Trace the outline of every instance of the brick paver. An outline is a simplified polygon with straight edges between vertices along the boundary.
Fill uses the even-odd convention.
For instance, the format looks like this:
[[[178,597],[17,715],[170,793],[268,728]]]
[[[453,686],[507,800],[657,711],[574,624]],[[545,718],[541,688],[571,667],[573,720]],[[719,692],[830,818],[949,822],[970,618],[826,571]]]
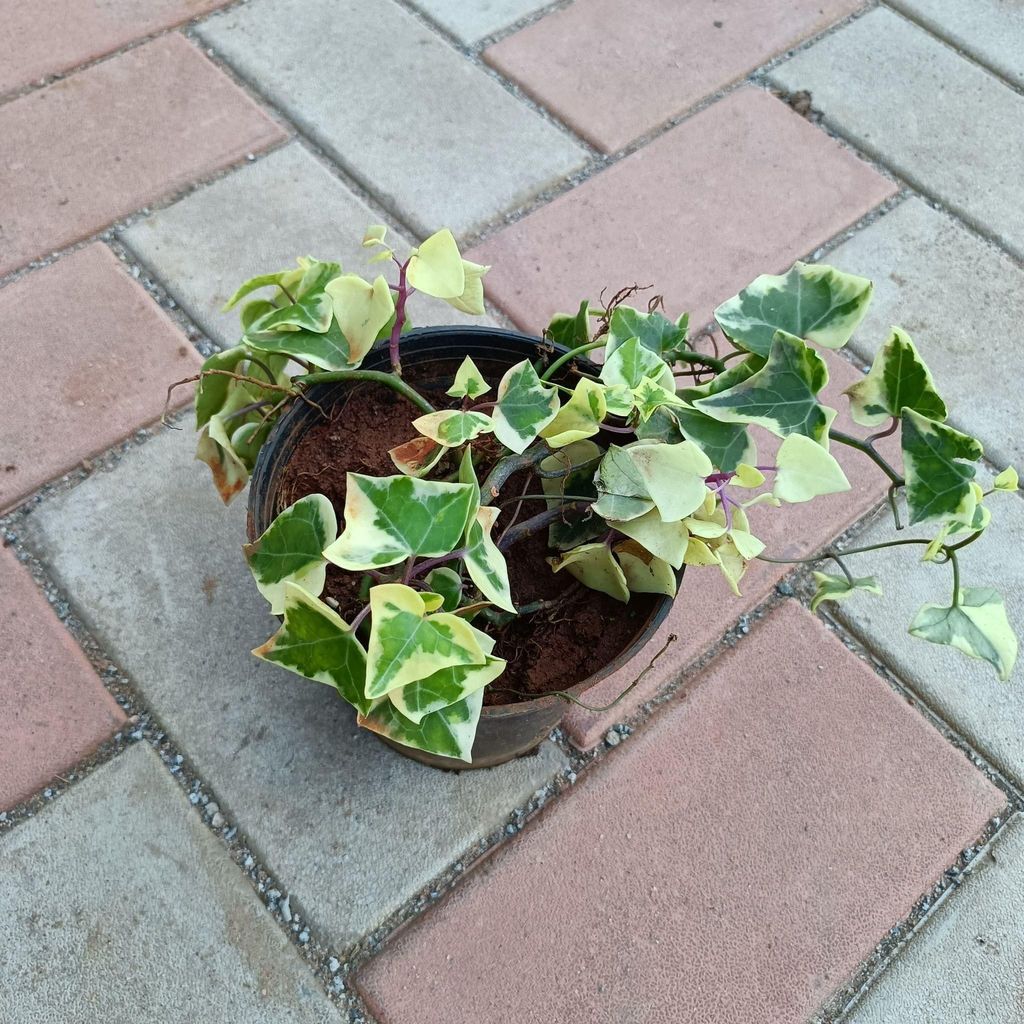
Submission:
[[[713,665],[696,691],[634,737],[480,872],[372,962],[356,979],[371,1006],[387,1024],[490,1024],[505,1020],[591,1024],[624,1021],[804,1022],[1005,803],[1001,795],[870,670],[795,602],[786,602],[745,643]]]
[[[116,257],[103,244],[93,244],[25,277],[0,290],[0,344],[8,373],[24,384],[7,392],[0,415],[0,510],[160,416],[168,384],[195,373],[202,362],[192,345],[142,288],[122,270]],[[188,390],[178,390],[176,402],[188,399]]]
[[[754,561],[741,583],[742,597],[737,598],[714,568],[689,568],[671,612],[646,650],[585,694],[583,699],[591,705],[604,706],[617,697],[644,669],[673,632],[678,638],[626,698],[609,711],[595,714],[573,706],[567,713],[565,725],[575,746],[587,750],[602,741],[610,726],[627,718],[717,642],[728,629],[768,597],[777,583],[794,566]],[[752,529],[767,544],[766,556],[795,558],[813,555],[883,500],[888,481],[873,464],[857,452],[833,443],[832,450],[842,464],[853,486],[850,492],[821,497],[811,502],[777,509],[753,508],[750,514]],[[856,434],[864,434],[847,416],[848,401],[840,392],[860,377],[859,372],[839,355],[825,354],[832,378],[824,394],[825,403],[840,412],[836,427]],[[755,429],[760,458],[770,464],[778,443],[769,433]]]
[[[983,857],[967,884],[955,891],[946,905],[928,923],[874,985],[847,1020],[851,1024],[931,1024],[969,1022],[973,1024],[1010,1024],[1021,1020],[1024,1007],[1024,861],[1024,823],[1018,818],[997,841],[990,854]]]
[[[907,635],[907,627],[921,605],[927,602],[948,602],[952,589],[949,572],[940,567],[920,564],[920,549],[904,548],[877,554],[865,554],[849,559],[858,576],[878,572],[884,596],[857,598],[837,607],[838,615],[935,709],[997,765],[1017,779],[1024,778],[1024,750],[1020,741],[1024,730],[1024,670],[1019,664],[1008,684],[1000,683],[988,663],[971,659],[950,648],[927,643]],[[1018,626],[1024,621],[1024,564],[1018,554],[1024,547],[1024,504],[1019,495],[994,495],[986,500],[994,516],[988,533],[959,554],[964,586],[993,586],[1003,594],[1010,622]],[[890,517],[883,517],[855,540],[858,546],[896,538]],[[927,529],[918,528],[915,532],[904,531],[900,536],[931,536]],[[988,488],[990,477],[986,473],[978,478]]]
[[[169,431],[129,454],[112,474],[88,480],[63,498],[47,502],[28,523],[29,538],[117,662],[126,669],[200,774],[216,789],[224,813],[238,820],[286,887],[298,893],[316,924],[339,946],[369,930],[493,828],[564,766],[564,757],[550,742],[537,755],[493,770],[457,774],[430,770],[387,749],[369,733],[356,727],[351,709],[327,687],[308,682],[251,657],[249,652],[278,628],[253,583],[239,547],[244,539],[244,498],[226,511],[214,492],[205,467],[193,461],[191,433]]]
[[[601,150],[611,153],[743,76],[762,63],[855,10],[862,0],[749,0],[720,7],[695,0],[652,0],[640,8],[614,0],[579,0],[487,49],[485,58]]]
[[[229,1],[225,0],[120,0],[116,3],[83,3],[78,0],[36,0],[30,4],[6,5],[4,11],[4,30],[0,35],[0,94],[52,74],[57,74],[102,56],[146,35],[192,19]]]
[[[687,309],[695,326],[708,321],[714,307],[763,272],[777,272],[864,214],[895,191],[890,183],[771,96],[746,87],[708,108],[641,150],[487,240],[469,255],[494,267],[488,278],[490,296],[523,328],[539,331],[555,312],[575,310],[584,296],[596,301],[603,288],[609,297],[621,286],[637,282],[665,295],[670,310]]]
[[[53,780],[55,774],[65,771],[119,729],[126,717],[104,688],[89,663],[37,589],[30,575],[17,561],[12,552],[0,547],[0,810],[10,808]]]
[[[939,198],[967,220],[983,228],[1019,257],[1024,255],[1024,207],[1019,201],[1021,153],[1021,125],[1024,121],[1024,97],[917,26],[881,7],[814,45],[771,72],[771,80],[787,90],[809,90],[827,122],[927,194]]]
[[[889,336],[891,325],[900,324],[911,334],[936,378],[939,389],[949,400],[952,422],[983,440],[987,455],[1001,464],[1024,462],[1024,441],[1019,430],[1022,398],[1014,387],[993,386],[997,382],[1024,378],[1024,353],[1019,342],[1020,325],[1024,318],[1024,273],[1017,263],[957,221],[913,197],[830,252],[825,259],[849,272],[871,277],[875,287],[871,308],[850,346],[869,361]]]
[[[323,259],[340,259],[346,271],[380,273],[367,262],[370,253],[360,245],[367,225],[381,221],[381,215],[373,211],[298,143],[292,143],[190,194],[178,202],[137,221],[120,236],[210,336],[224,346],[237,342],[240,328],[237,310],[222,312],[223,305],[241,282],[256,274],[292,265],[297,256],[310,254]],[[409,312],[415,324],[487,323],[490,318],[470,317],[437,300],[418,294],[410,303]],[[405,243],[393,229],[387,239],[401,251]],[[394,277],[393,268],[384,268],[384,273]]]
[[[252,80],[347,168],[424,236],[445,225],[457,233],[468,231],[523,203],[540,189],[558,182],[584,162],[586,154],[577,144],[509,94],[499,84],[391,0],[258,0],[212,18],[201,27],[202,37]],[[317,88],[310,88],[310,68],[317,68]]]
[[[117,218],[284,137],[284,132],[185,38],[172,33],[0,107],[0,136],[4,141],[0,162],[3,234],[0,238],[0,274],[32,259],[93,234]]]
[[[1001,0],[973,0],[969,5],[956,0],[892,0],[892,5],[989,67],[1013,80],[1020,85],[1024,85],[1024,8],[1018,3]]]
[[[547,5],[544,0],[477,0],[471,4],[461,0],[414,0],[416,6],[430,18],[464,43],[470,44],[503,29]]]
[[[4,884],[0,886],[0,947],[4,952],[4,969],[0,974],[0,999],[6,1024],[35,1024],[40,1021],[130,1021],[146,1024],[183,1020],[228,1024],[243,1020],[261,1024],[328,1024],[341,1020],[282,932],[267,915],[249,885],[150,749],[141,745],[102,767],[41,814],[0,839]]]

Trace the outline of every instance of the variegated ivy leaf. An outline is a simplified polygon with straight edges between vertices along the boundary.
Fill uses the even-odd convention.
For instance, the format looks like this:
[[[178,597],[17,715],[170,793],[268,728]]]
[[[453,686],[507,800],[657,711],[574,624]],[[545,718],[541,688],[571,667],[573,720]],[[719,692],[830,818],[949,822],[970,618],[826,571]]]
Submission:
[[[425,579],[430,590],[441,597],[443,602],[442,610],[453,612],[459,607],[463,589],[462,578],[458,572],[447,566],[439,566],[428,573]]]
[[[958,604],[948,607],[935,604],[925,604],[921,609],[910,627],[911,634],[934,643],[951,646],[972,657],[982,659],[994,666],[1002,682],[1008,679],[1016,661],[1018,650],[1018,641],[1008,621],[1002,597],[996,590],[985,587],[964,587],[960,591]]]
[[[650,439],[673,443],[685,440],[693,441],[708,457],[714,466],[724,472],[732,472],[742,462],[756,462],[757,449],[747,427],[739,423],[722,423],[684,403],[679,406],[658,408],[646,424],[641,420],[637,427],[637,436],[641,439]]]
[[[346,497],[344,513],[344,529],[340,537],[323,552],[325,558],[349,571],[363,571],[392,565],[412,555],[434,557],[447,554],[458,546],[476,509],[476,498],[473,487],[465,484],[423,480],[405,476],[373,477],[349,472],[346,477]]]
[[[1017,471],[1012,465],[1005,469],[996,476],[993,482],[993,489],[998,491],[1015,492],[1019,490],[1019,479]]]
[[[864,426],[876,426],[894,417],[899,417],[904,408],[909,408],[933,420],[944,421],[947,415],[946,405],[936,391],[929,369],[919,355],[910,337],[898,327],[894,327],[890,338],[875,356],[869,374],[843,391],[850,398],[852,419]]]
[[[425,240],[410,258],[407,271],[407,281],[414,288],[429,295],[443,299],[456,299],[462,296],[466,289],[466,274],[464,264],[456,242],[450,230],[446,228],[440,230]]]
[[[277,515],[266,531],[255,542],[242,546],[259,590],[270,603],[273,614],[281,614],[284,608],[286,583],[294,583],[316,597],[322,591],[326,577],[326,564],[323,552],[337,537],[337,520],[331,501],[323,494],[313,494],[300,499]]]
[[[203,375],[197,385],[194,401],[197,429],[203,427],[215,413],[225,412],[229,397],[238,398],[240,393],[245,399],[235,405],[233,411],[258,400],[281,394],[261,387],[257,384],[236,380],[221,373]],[[267,375],[264,369],[251,362],[249,349],[245,346],[236,346],[209,356],[202,364],[201,373],[211,370],[225,371],[260,380],[266,379]],[[269,355],[261,360],[272,373],[272,379],[268,383],[283,385],[289,380],[286,371],[287,358],[279,355]]]
[[[652,378],[644,378],[638,387],[632,390],[632,403],[639,415],[641,422],[647,422],[655,411],[663,407],[687,408],[687,403],[677,397],[674,391],[664,388]]]
[[[383,699],[375,703],[368,714],[357,719],[359,725],[401,745],[468,762],[472,762],[472,750],[483,700],[483,690],[479,689],[462,700],[440,710],[427,715],[417,724],[402,715],[390,700]]]
[[[361,243],[363,247],[371,248],[386,245],[385,241],[388,229],[383,225],[371,225],[367,228]]]
[[[677,444],[637,441],[622,448],[636,468],[637,474],[645,489],[645,495],[653,501],[662,519],[669,522],[680,520],[701,507],[707,493],[705,478],[713,472],[713,466],[702,450],[692,442],[684,441]],[[632,478],[629,486],[634,486]]]
[[[715,317],[727,336],[740,347],[763,356],[768,355],[775,334],[778,330],[834,350],[845,345],[865,315],[872,296],[873,284],[867,279],[844,273],[824,265],[813,265],[797,262],[784,276],[762,275],[715,310]]]
[[[258,658],[281,666],[308,679],[334,686],[341,697],[363,714],[369,710],[371,702],[364,695],[366,671],[366,653],[355,634],[339,615],[323,602],[294,583],[286,583],[284,588],[283,625],[267,642],[251,652]]]
[[[253,320],[246,329],[246,336],[258,337],[277,332],[300,330],[321,334],[330,326],[332,314],[332,304],[324,288],[340,273],[340,264],[313,261],[304,274],[297,288],[294,302],[276,308]]]
[[[465,538],[466,553],[464,561],[471,578],[486,599],[498,607],[510,612],[516,611],[513,603],[505,558],[491,538],[491,531],[501,511],[493,506],[480,506],[467,528]]]
[[[682,566],[688,543],[689,531],[685,521],[665,522],[656,509],[640,516],[626,521],[619,521],[612,523],[618,531],[638,542],[652,554],[678,569]]]
[[[394,465],[405,475],[418,478],[426,475],[441,459],[447,449],[436,441],[427,437],[416,437],[392,449],[388,453]]]
[[[654,593],[674,597],[677,590],[676,577],[669,563],[653,555],[635,540],[627,540],[615,545],[614,552],[626,581],[629,590],[634,593]]]
[[[207,464],[211,471],[215,487],[223,502],[227,505],[245,487],[249,477],[249,469],[234,450],[231,444],[231,438],[226,429],[222,416],[218,414],[212,417],[200,433],[196,449],[196,459]]]
[[[345,274],[332,280],[326,288],[337,324],[348,345],[349,362],[353,365],[358,365],[373,346],[381,330],[391,319],[395,312],[394,298],[386,279],[381,274],[371,283],[356,274]]]
[[[636,338],[641,346],[663,358],[685,344],[688,315],[684,314],[675,324],[659,312],[644,313],[630,307],[617,306],[610,317],[606,351],[607,357],[632,338]]]
[[[629,589],[622,569],[614,558],[608,545],[604,543],[583,544],[558,556],[547,559],[556,573],[564,569],[590,589],[606,594],[624,603],[629,602]]]
[[[497,393],[498,403],[492,412],[495,435],[502,444],[517,454],[521,454],[555,416],[559,408],[558,391],[554,388],[546,387],[540,380],[532,364],[528,360],[524,360],[507,371],[499,384]]]
[[[244,338],[247,345],[262,353],[282,353],[293,358],[305,360],[324,370],[339,370],[357,365],[359,360],[351,359],[348,342],[342,333],[336,320],[332,318],[330,325],[323,334],[304,330],[294,330],[271,332],[264,334],[247,332]]]
[[[602,460],[593,479],[600,499],[593,504],[593,510],[603,518],[621,521],[637,518],[653,509],[654,503],[647,491],[647,487],[627,448],[611,445]]]
[[[776,472],[772,493],[780,500],[791,503],[806,502],[818,496],[849,491],[851,486],[838,462],[824,447],[802,434],[791,434],[783,440],[776,457]]]
[[[977,440],[946,425],[929,419],[910,409],[905,409],[902,416],[902,446],[906,486],[906,494],[911,524],[943,517],[972,518],[975,504],[970,485],[975,475],[975,468],[960,460],[976,461],[983,455],[983,448]]]
[[[377,698],[394,689],[427,677],[442,669],[458,665],[483,665],[486,657],[477,637],[477,631],[463,618],[445,611],[428,616],[424,598],[410,587],[397,583],[378,584],[370,589],[371,629],[367,653],[366,698]]]
[[[471,445],[463,451],[459,466],[458,477],[459,482],[468,486],[471,490],[474,509],[479,506],[481,499],[481,493],[475,470]]]
[[[455,376],[453,384],[445,393],[451,397],[476,399],[489,391],[491,387],[487,383],[471,358],[467,355],[460,366]]]
[[[634,337],[624,342],[610,354],[601,369],[600,380],[609,387],[625,387],[632,391],[640,386],[644,378],[651,378],[665,390],[674,391],[674,379],[671,368],[656,354],[642,345],[639,339]]]
[[[481,315],[485,314],[484,299],[483,278],[490,269],[490,265],[480,265],[463,259],[464,281],[464,288],[462,293],[458,296],[443,299],[451,306],[470,315]]]
[[[589,300],[582,300],[577,314],[556,314],[551,321],[543,334],[553,342],[569,349],[577,348],[589,344],[591,328],[589,316]]]
[[[825,573],[815,571],[813,577],[817,586],[811,601],[810,608],[812,612],[816,611],[820,604],[826,601],[840,602],[859,592],[864,592],[880,596],[882,591],[874,576],[870,576],[849,580],[845,576]]]
[[[677,389],[677,394],[686,401],[692,403],[698,399],[712,396],[728,390],[747,380],[766,365],[767,359],[758,355],[751,354],[739,361],[733,363],[722,373],[718,374],[705,383]]]
[[[825,362],[798,337],[780,331],[775,334],[766,364],[746,379],[726,390],[693,402],[694,407],[719,421],[757,424],[781,437],[796,433],[809,437],[823,445],[827,443],[828,430],[837,412],[820,404],[816,397],[829,381]]]
[[[607,412],[604,386],[582,377],[577,383],[572,395],[566,403],[562,404],[554,418],[539,433],[552,449],[557,449],[592,436],[598,432]]]
[[[549,508],[562,503],[560,495],[573,494],[597,498],[597,492],[594,483],[594,475],[603,450],[591,440],[580,440],[564,447],[540,462],[539,468],[542,473],[565,472],[565,476],[541,478],[543,492],[555,499],[547,504]],[[550,547],[561,550],[571,548],[607,533],[607,525],[599,515],[592,514],[587,516],[574,515],[555,520],[549,528],[548,541]]]
[[[227,312],[244,298],[253,292],[271,286],[281,289],[294,297],[300,283],[306,271],[306,266],[300,258],[298,267],[255,276],[243,283],[222,307],[222,312]]]
[[[440,410],[422,416],[413,421],[412,426],[422,434],[446,447],[458,447],[484,433],[493,431],[493,424],[490,417],[480,412],[451,410]]]
[[[455,666],[443,669],[425,678],[389,692],[386,698],[397,708],[400,713],[414,723],[419,724],[425,716],[449,706],[482,688],[499,676],[504,669],[506,663],[502,660],[491,657],[495,644],[493,637],[473,627],[482,650],[487,658],[482,666]]]

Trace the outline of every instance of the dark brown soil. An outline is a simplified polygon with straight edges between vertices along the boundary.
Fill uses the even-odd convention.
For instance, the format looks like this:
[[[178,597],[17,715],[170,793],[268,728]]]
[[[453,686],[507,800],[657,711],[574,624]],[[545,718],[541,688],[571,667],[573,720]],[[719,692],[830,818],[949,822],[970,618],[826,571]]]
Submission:
[[[545,559],[550,555],[546,530],[522,541],[506,553],[513,597],[517,607],[541,600],[557,599],[554,607],[515,619],[505,627],[485,626],[496,641],[495,655],[509,661],[505,673],[485,692],[485,704],[508,704],[523,699],[510,691],[537,696],[568,687],[598,672],[628,647],[643,626],[656,601],[649,595],[635,595],[627,605],[577,584],[567,573],[554,574]],[[282,474],[278,507],[283,507],[310,493],[323,493],[333,502],[341,523],[347,471],[387,476],[396,472],[387,451],[415,436],[410,424],[419,413],[410,403],[385,387],[369,383],[355,386],[325,421],[312,427],[302,438]],[[359,593],[363,577],[329,565],[324,595],[337,603],[340,615],[349,620],[365,602]],[[525,473],[515,476],[502,488],[505,495],[521,493],[529,482]],[[443,393],[420,387],[439,409],[456,404]],[[524,501],[519,521],[544,509],[543,502]],[[495,529],[500,533],[516,507],[511,503]],[[535,478],[529,490],[540,491],[540,482]]]

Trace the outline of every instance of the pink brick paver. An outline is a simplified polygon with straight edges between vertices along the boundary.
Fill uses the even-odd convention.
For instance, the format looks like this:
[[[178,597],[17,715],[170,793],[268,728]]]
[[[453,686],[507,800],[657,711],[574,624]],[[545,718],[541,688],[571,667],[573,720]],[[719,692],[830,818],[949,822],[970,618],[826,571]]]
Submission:
[[[0,95],[51,74],[59,73],[107,54],[143,36],[189,20],[221,6],[230,0],[116,0],[99,3],[93,0],[34,0],[30,3],[5,5],[3,31],[0,35]]]
[[[0,810],[9,808],[34,793],[85,756],[122,726],[126,716],[103,686],[80,649],[65,630],[29,575],[9,550],[0,548]]]
[[[1005,804],[1004,796],[828,630],[792,600],[755,628],[750,640],[714,663],[693,695],[673,706],[611,756],[442,903],[400,936],[358,975],[357,984],[381,1024],[621,1024],[684,1024],[801,1024],[820,1006]]]
[[[743,88],[693,117],[646,147],[490,238],[471,252],[470,259],[494,265],[487,279],[487,294],[524,329],[539,331],[555,312],[575,311],[584,296],[596,301],[603,288],[609,296],[624,284],[654,285],[654,292],[665,293],[668,309],[688,309],[694,325],[706,323],[715,307],[761,273],[778,271],[843,229],[896,191],[894,185],[775,98],[755,88]]]
[[[626,698],[609,711],[595,714],[572,706],[563,722],[574,745],[586,751],[600,742],[611,725],[623,721],[709,649],[742,616],[763,603],[778,582],[795,566],[753,561],[740,585],[742,596],[737,599],[714,567],[688,567],[675,604],[654,638],[638,657],[585,693],[581,699],[598,707],[610,703],[639,675],[673,632],[678,638]],[[852,485],[851,491],[817,498],[810,502],[778,508],[756,507],[749,512],[753,531],[766,543],[766,556],[794,559],[815,554],[883,500],[889,479],[862,454],[835,442],[830,445]],[[840,355],[820,350],[829,366],[831,379],[823,397],[825,404],[840,411],[834,426],[858,437],[866,433],[848,418],[848,400],[840,393],[862,374]],[[760,428],[752,428],[760,458],[771,464],[779,441]],[[879,448],[889,459],[899,462],[899,445],[891,438]],[[884,560],[871,562],[873,555],[863,555],[864,574],[884,569]]]
[[[21,382],[6,393],[0,412],[0,510],[19,500],[46,482],[129,435],[133,430],[160,418],[168,384],[196,373],[202,361],[191,344],[146,292],[121,269],[118,259],[103,244],[94,243],[0,289],[0,352],[11,379]],[[176,391],[177,405],[189,398],[189,388]]]
[[[485,59],[601,150],[612,153],[777,55],[861,7],[861,0],[748,0],[727,4],[709,4],[701,0],[650,0],[641,6],[610,0],[578,0],[569,7],[551,14],[486,50]]]
[[[171,33],[0,107],[0,274],[42,255],[91,235],[114,220],[199,178],[286,137],[284,132],[184,37]]]

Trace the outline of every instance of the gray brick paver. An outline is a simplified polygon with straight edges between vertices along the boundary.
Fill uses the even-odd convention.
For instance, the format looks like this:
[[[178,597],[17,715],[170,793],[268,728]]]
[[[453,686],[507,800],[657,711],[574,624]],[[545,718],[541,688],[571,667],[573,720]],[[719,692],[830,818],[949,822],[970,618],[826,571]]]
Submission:
[[[1024,440],[1019,427],[1024,402],[1015,381],[1024,380],[1024,347],[1020,344],[1024,314],[1024,271],[1011,259],[952,218],[914,196],[827,254],[824,261],[845,271],[871,277],[876,290],[867,316],[853,337],[851,347],[869,362],[888,337],[893,324],[908,330],[934,374],[940,392],[947,397],[953,423],[982,440],[988,456],[1002,467],[1009,463],[1024,464]]]
[[[770,72],[771,82],[789,91],[810,90],[814,107],[823,111],[825,121],[928,195],[934,196],[993,237],[1018,257],[1024,257],[1024,206],[1020,201],[1021,166],[1024,159],[1024,97],[914,24],[881,7],[823,39]]]
[[[254,585],[239,547],[244,540],[244,496],[226,510],[213,491],[206,467],[192,461],[193,435],[171,430],[131,452],[111,473],[101,473],[39,509],[28,522],[29,539],[111,655],[128,672],[196,770],[212,786],[225,813],[245,831],[284,885],[297,893],[314,922],[338,946],[370,930],[524,802],[566,764],[557,747],[546,741],[539,754],[495,769],[457,774],[428,769],[396,754],[356,726],[351,709],[326,686],[309,682],[253,658],[249,653],[278,627]]]
[[[237,343],[239,336],[238,310],[222,312],[223,304],[244,280],[261,273],[293,265],[298,255],[341,260],[344,270],[372,277],[381,272],[394,281],[394,266],[368,263],[371,252],[360,245],[366,227],[382,219],[298,143],[292,143],[191,194],[171,206],[134,222],[119,237],[156,275],[172,295],[209,336],[223,346]],[[419,294],[410,301],[409,312],[415,324],[488,323],[489,319],[465,315],[440,301]],[[411,243],[392,230],[387,239],[402,254]]]
[[[206,1024],[340,1024],[341,1018],[219,841],[202,824],[183,793],[148,747],[139,744],[100,768],[35,817],[0,839],[0,1018],[7,1024],[75,1024],[199,1022]]]
[[[551,0],[468,0],[413,0],[416,7],[463,42],[469,45],[501,30],[547,5]]]
[[[529,199],[538,191],[559,182],[586,161],[585,151],[391,0],[258,0],[207,20],[198,30],[204,39],[323,145],[336,159],[423,235],[447,225],[457,234],[469,232]]]

